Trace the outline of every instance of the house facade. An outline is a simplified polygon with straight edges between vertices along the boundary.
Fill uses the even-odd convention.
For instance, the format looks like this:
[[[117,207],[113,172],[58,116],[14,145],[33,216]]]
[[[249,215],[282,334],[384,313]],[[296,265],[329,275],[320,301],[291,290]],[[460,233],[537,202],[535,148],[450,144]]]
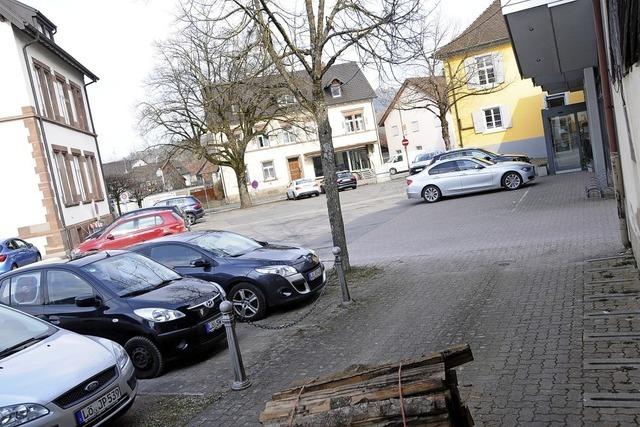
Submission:
[[[109,220],[110,215],[101,168],[100,154],[86,91],[85,77],[92,83],[99,79],[55,42],[56,26],[40,12],[15,0],[0,0],[0,55],[2,62],[0,75],[0,139],[8,149],[5,155],[0,157],[0,174],[4,183],[0,188],[0,196],[4,207],[0,212],[0,236],[18,236],[36,245],[43,255],[62,253],[71,249],[98,223]]]
[[[577,87],[566,88],[561,92],[548,93],[528,78],[521,76],[509,33],[500,9],[500,1],[496,0],[458,37],[438,51],[438,56],[443,59],[446,78],[456,80],[461,83],[455,86],[457,90],[451,94],[453,123],[459,146],[470,147],[482,147],[504,153],[524,153],[547,164],[550,173],[580,170],[589,167],[589,160],[585,157],[576,159],[575,152],[588,143],[588,120],[583,92]],[[552,117],[560,149],[550,143],[545,133],[545,121]],[[566,133],[569,126],[584,135],[585,144],[579,144]],[[574,111],[571,122],[564,118],[562,113],[567,107]]]
[[[346,170],[357,172],[363,179],[375,179],[376,173],[381,171],[382,161],[373,101],[376,95],[358,65],[354,63],[335,64],[324,77],[326,98],[338,170]],[[250,143],[245,154],[245,159],[249,189],[252,195],[284,194],[284,190],[292,180],[303,178],[318,178],[323,176],[320,154],[320,146],[315,130],[315,124],[295,127],[282,123],[272,123],[265,132]],[[226,197],[231,200],[237,199],[239,194],[234,171],[228,167],[221,167],[221,178]]]
[[[424,106],[429,105],[433,109],[433,102],[429,93],[430,84],[429,80],[445,78],[439,77],[422,77],[406,79],[387,108],[379,119],[379,125],[384,127],[390,156],[408,153],[410,160],[414,153],[421,152],[442,151],[446,149],[442,134],[441,120]],[[447,113],[447,122],[449,126],[450,143],[453,148],[456,142],[452,125],[451,115]],[[408,141],[406,148],[402,143],[404,138]]]

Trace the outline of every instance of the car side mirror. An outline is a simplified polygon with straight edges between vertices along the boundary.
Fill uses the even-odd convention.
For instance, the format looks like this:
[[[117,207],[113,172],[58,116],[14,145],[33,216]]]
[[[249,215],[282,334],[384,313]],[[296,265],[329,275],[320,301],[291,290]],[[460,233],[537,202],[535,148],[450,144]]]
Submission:
[[[489,156],[485,156],[484,158],[485,160],[489,160],[489,161],[493,159]]]
[[[108,234],[106,237],[106,239],[110,240],[114,240],[114,236],[112,234]]]
[[[96,307],[100,306],[100,301],[98,297],[94,295],[82,295],[75,298],[75,305],[79,307]]]
[[[207,260],[203,258],[200,258],[193,260],[190,262],[190,266],[197,268],[207,268],[211,266],[210,262]]]
[[[476,165],[475,168],[477,170],[483,169],[486,168],[482,165]]]

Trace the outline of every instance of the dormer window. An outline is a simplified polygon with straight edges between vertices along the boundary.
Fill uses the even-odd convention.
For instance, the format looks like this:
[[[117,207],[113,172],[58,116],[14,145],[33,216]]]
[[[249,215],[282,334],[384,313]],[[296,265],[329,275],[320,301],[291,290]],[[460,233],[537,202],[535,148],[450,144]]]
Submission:
[[[282,107],[296,104],[296,99],[293,95],[289,94],[282,96],[278,98],[278,105]]]
[[[341,92],[341,83],[337,81],[333,81],[330,87],[332,97],[335,98],[341,97],[342,93]]]
[[[35,25],[38,31],[44,35],[44,36],[53,41],[54,29],[51,27],[41,20],[37,18],[35,18]]]

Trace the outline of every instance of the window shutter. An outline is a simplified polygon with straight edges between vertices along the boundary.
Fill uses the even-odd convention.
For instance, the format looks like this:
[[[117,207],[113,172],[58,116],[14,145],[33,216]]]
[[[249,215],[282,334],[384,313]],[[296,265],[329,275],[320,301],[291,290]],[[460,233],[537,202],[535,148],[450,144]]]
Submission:
[[[468,58],[464,60],[464,65],[468,80],[467,83],[468,88],[474,88],[479,85],[478,74],[477,74],[475,58]]]
[[[502,56],[502,54],[498,53],[493,55],[493,59],[494,69],[496,80],[496,84],[500,84],[504,83],[505,80],[503,63]]]
[[[485,120],[484,113],[481,109],[480,111],[473,112],[472,115],[474,125],[474,129],[476,134],[485,132]]]
[[[501,105],[500,107],[500,111],[503,127],[504,128],[511,128],[512,126],[512,122],[511,115],[509,109],[509,107],[505,105]]]

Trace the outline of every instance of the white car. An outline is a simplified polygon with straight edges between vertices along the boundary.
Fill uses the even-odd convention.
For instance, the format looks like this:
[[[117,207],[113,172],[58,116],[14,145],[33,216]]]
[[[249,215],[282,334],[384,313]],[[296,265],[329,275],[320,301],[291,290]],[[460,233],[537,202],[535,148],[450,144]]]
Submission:
[[[320,185],[314,179],[306,178],[293,180],[289,185],[286,190],[286,195],[288,200],[296,200],[302,197],[318,196],[321,192]]]
[[[535,171],[533,165],[523,162],[507,162],[495,163],[489,160],[474,158],[457,158],[459,159],[438,161],[427,167],[421,172],[408,178],[406,191],[409,199],[418,199],[422,198],[429,203],[437,202],[444,196],[463,194],[493,189],[504,188],[508,190],[517,190],[523,185],[535,179]]]
[[[33,427],[100,425],[122,414],[132,405],[137,393],[137,382],[133,366],[126,352],[119,344],[103,338],[89,337],[66,331],[34,317],[0,304],[0,425],[13,427],[23,425]]]
[[[394,175],[400,172],[405,171],[409,169],[407,162],[403,154],[395,154],[384,164],[384,168],[391,174],[389,175]]]

